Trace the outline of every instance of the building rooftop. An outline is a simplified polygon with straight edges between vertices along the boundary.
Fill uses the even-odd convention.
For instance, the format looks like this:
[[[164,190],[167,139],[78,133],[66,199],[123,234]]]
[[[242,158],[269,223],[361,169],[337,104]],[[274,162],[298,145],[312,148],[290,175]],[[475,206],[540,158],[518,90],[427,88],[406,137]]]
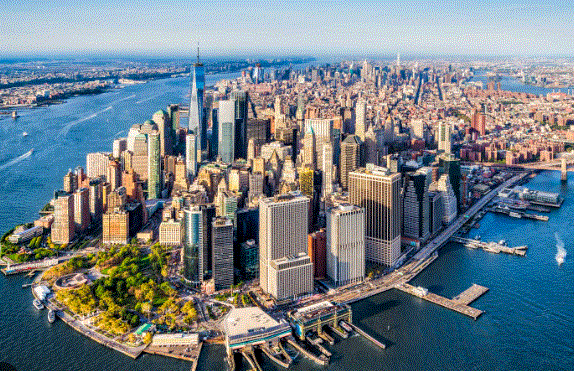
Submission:
[[[250,333],[272,328],[280,324],[280,323],[264,312],[264,311],[257,307],[249,307],[245,308],[235,308],[230,311],[224,322],[224,328],[226,336],[231,337]]]

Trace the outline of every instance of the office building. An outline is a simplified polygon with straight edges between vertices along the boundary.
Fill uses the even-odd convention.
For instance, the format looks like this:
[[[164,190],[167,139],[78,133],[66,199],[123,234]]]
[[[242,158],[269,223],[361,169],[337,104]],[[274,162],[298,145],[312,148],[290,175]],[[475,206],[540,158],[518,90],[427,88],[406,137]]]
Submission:
[[[236,121],[235,119],[236,115],[235,111],[236,107],[236,102],[233,100],[224,100],[219,101],[218,118],[219,131],[218,136],[219,143],[218,144],[218,158],[219,156],[224,163],[232,163],[235,157],[235,127]]]
[[[193,182],[197,173],[198,165],[197,148],[198,150],[198,140],[197,135],[193,134],[186,134],[186,150],[185,154],[186,168],[186,175],[189,181],[189,182]]]
[[[109,162],[109,154],[102,152],[98,152],[96,153],[88,153],[86,157],[86,173],[89,178],[106,177],[107,175],[107,170]]]
[[[112,154],[115,159],[120,159],[122,152],[126,151],[127,149],[127,139],[125,138],[118,138],[113,141],[113,149]]]
[[[366,116],[366,112],[367,106],[366,101],[361,100],[356,103],[355,114],[355,133],[361,140],[363,143],[365,140],[365,134],[367,130]]]
[[[247,147],[248,143],[247,136],[247,127],[248,113],[249,97],[247,91],[233,91],[230,96],[231,100],[235,101],[235,121],[234,132],[235,136],[234,153],[234,158],[236,159],[240,158],[245,159],[247,158]]]
[[[309,204],[309,198],[297,193],[290,194],[261,199],[259,204],[260,208],[260,224],[259,233],[260,255],[260,284],[262,289],[279,300],[297,296],[313,290],[312,264],[307,253],[307,239]]]
[[[148,199],[156,199],[161,197],[162,185],[162,180],[160,148],[160,136],[158,132],[154,131],[148,135]]]
[[[129,243],[130,232],[129,219],[129,212],[122,207],[118,207],[109,211],[102,215],[102,243],[107,244],[125,244]]]
[[[444,155],[439,157],[439,164],[443,169],[443,174],[448,174],[450,183],[453,191],[455,195],[457,203],[457,210],[461,207],[462,203],[461,190],[461,179],[462,177],[461,172],[460,159],[456,158],[452,155]]]
[[[349,173],[349,199],[351,203],[365,209],[365,259],[381,264],[392,266],[400,256],[401,240],[401,204],[400,200],[401,178],[401,173],[392,173],[387,169],[370,165],[369,168],[360,168]]]
[[[327,213],[326,247],[327,253],[326,252],[327,273],[328,277],[338,286],[362,281],[365,275],[365,213],[363,209],[354,205],[343,204],[331,209]]]
[[[162,158],[167,155],[171,155],[173,146],[172,139],[172,129],[168,114],[163,110],[158,110],[153,116],[153,121],[156,123],[159,134],[160,146],[160,154]]]
[[[327,272],[327,251],[326,234],[324,230],[320,230],[315,232],[308,235],[308,254],[310,258],[313,265],[313,275],[315,279],[325,279]]]
[[[74,193],[74,217],[75,231],[80,232],[84,231],[90,226],[90,215],[89,188],[79,188]]]
[[[232,220],[226,217],[217,217],[212,223],[212,274],[216,291],[227,289],[234,284],[234,262],[233,247],[233,224]]]
[[[403,236],[422,242],[426,241],[430,234],[429,219],[429,209],[430,205],[429,198],[429,188],[432,178],[432,170],[429,168],[422,168],[415,172],[405,174],[403,181],[403,196],[402,200],[403,216],[403,221],[402,230]]]
[[[183,224],[181,220],[170,219],[166,221],[162,221],[159,227],[159,244],[167,246],[181,246],[183,242],[184,232]]]
[[[241,275],[243,280],[249,280],[257,278],[259,273],[259,248],[255,240],[252,239],[240,244],[240,260],[239,262]]]
[[[437,189],[441,194],[442,198],[443,210],[443,221],[445,224],[449,224],[456,218],[457,214],[457,201],[456,196],[454,191],[448,174],[443,174],[438,180]]]
[[[64,176],[63,181],[63,190],[68,193],[73,193],[78,187],[78,179],[76,175],[70,169],[67,174]]]
[[[60,244],[67,244],[74,239],[75,235],[74,210],[74,195],[63,192],[58,194],[54,204],[54,221],[51,228],[51,239],[53,243]]]
[[[444,208],[442,200],[442,196],[441,192],[435,191],[429,192],[429,226],[431,235],[435,235],[442,227],[443,220],[444,214]]]
[[[206,150],[207,146],[207,132],[206,121],[204,117],[204,101],[205,73],[204,66],[199,59],[199,47],[198,49],[197,62],[192,65],[191,70],[190,102],[189,107],[189,130],[192,130],[199,136],[200,150]]]
[[[443,152],[447,154],[451,154],[451,145],[452,127],[450,123],[444,122],[440,122],[438,128],[438,150]]]
[[[103,211],[103,187],[102,183],[100,179],[94,179],[89,182],[89,201],[90,219],[93,226],[97,226],[101,225],[101,219]]]
[[[362,143],[359,137],[355,135],[350,135],[341,143],[340,166],[340,182],[343,189],[348,189],[349,185],[349,173],[353,171],[359,167],[361,163],[362,147]]]

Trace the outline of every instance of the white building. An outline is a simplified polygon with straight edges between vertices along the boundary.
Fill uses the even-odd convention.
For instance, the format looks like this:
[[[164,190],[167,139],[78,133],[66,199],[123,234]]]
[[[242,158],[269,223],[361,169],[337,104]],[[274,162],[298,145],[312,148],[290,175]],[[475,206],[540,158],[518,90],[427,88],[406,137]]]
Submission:
[[[456,218],[457,214],[457,202],[456,197],[450,182],[448,174],[444,174],[438,179],[437,190],[441,193],[443,204],[444,210],[443,221],[445,224],[449,224]]]
[[[365,216],[364,209],[350,204],[345,204],[331,209],[327,214],[326,242],[327,244],[327,276],[337,285],[345,285],[351,283],[362,281],[365,275]]]

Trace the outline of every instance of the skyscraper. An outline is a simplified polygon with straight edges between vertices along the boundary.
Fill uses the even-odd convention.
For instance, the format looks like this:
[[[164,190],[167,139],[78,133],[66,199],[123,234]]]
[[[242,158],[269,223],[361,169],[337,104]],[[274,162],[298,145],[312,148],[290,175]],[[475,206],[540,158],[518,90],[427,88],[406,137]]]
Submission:
[[[327,230],[326,234],[327,244],[327,274],[332,281],[337,285],[344,285],[355,282],[361,281],[365,275],[365,213],[363,209],[354,205],[345,204],[331,209],[327,213]]]
[[[365,209],[365,233],[366,259],[378,263],[390,266],[394,264],[400,255],[401,239],[400,231],[401,227],[400,183],[401,173],[392,173],[387,169],[370,165],[369,168],[360,168],[349,173],[349,198],[351,203]]]
[[[74,239],[75,235],[74,212],[74,196],[71,194],[64,193],[59,195],[55,201],[54,214],[54,220],[51,232],[51,241],[58,244],[67,244]]]
[[[160,153],[162,157],[172,154],[172,146],[173,148],[171,131],[172,129],[168,114],[163,110],[158,110],[153,116],[153,120],[156,124],[159,132],[160,140]]]
[[[247,91],[243,91],[233,91],[230,96],[231,100],[235,100],[235,125],[234,130],[235,132],[234,159],[242,158],[247,159],[247,147],[248,143],[247,138],[247,127],[248,113],[249,97]]]
[[[192,65],[191,70],[190,104],[189,107],[189,129],[195,131],[200,138],[200,142],[201,150],[205,150],[207,147],[207,134],[206,121],[204,118],[203,102],[204,98],[205,75],[204,66],[199,59],[199,46],[197,52],[197,62]]]
[[[438,150],[443,152],[447,154],[451,154],[451,144],[452,128],[450,123],[444,122],[440,122],[438,129]]]
[[[148,135],[148,199],[153,199],[160,198],[162,189],[161,172],[160,140],[159,132],[155,131]]]
[[[356,103],[355,116],[356,117],[355,124],[355,133],[364,143],[365,139],[365,134],[367,129],[366,126],[366,101],[361,100]]]
[[[438,179],[437,189],[441,194],[442,198],[443,212],[443,221],[445,224],[449,224],[456,218],[457,214],[457,200],[450,181],[448,174],[444,174]]]
[[[355,135],[350,135],[341,143],[340,166],[340,178],[341,186],[345,189],[347,189],[349,185],[348,177],[350,172],[358,168],[361,163],[362,143],[359,137]]]
[[[325,197],[333,193],[333,145],[330,143],[328,143],[323,146],[323,169],[322,176],[323,174],[322,187],[322,195]]]
[[[333,130],[334,120],[330,119],[307,119],[305,122],[306,132],[307,134],[307,128],[311,128],[315,138],[316,165],[319,170],[323,170],[323,145],[333,140]]]
[[[297,193],[260,199],[260,226],[259,233],[260,255],[260,285],[263,290],[279,300],[296,296],[313,290],[312,264],[307,254],[307,239],[309,204],[309,198]]]
[[[228,163],[232,163],[235,157],[234,153],[235,147],[235,137],[236,123],[235,116],[236,104],[235,100],[224,100],[219,101],[218,120],[219,131],[218,138],[219,141],[218,146],[218,156],[221,157],[222,161]]]
[[[197,172],[197,154],[198,140],[197,135],[193,134],[186,134],[186,153],[185,157],[186,163],[186,175],[189,181],[193,182]]]
[[[430,168],[422,168],[415,172],[406,174],[404,178],[402,205],[403,209],[403,223],[402,228],[403,232],[403,236],[423,242],[428,238],[430,233],[429,220],[429,209],[430,205],[429,198],[429,186],[431,182],[432,173]]]
[[[228,217],[217,217],[212,223],[212,273],[216,290],[228,289],[234,282],[234,270],[233,261],[234,257],[233,252],[233,223]]]
[[[74,222],[76,231],[82,231],[86,230],[89,226],[90,222],[89,197],[89,190],[86,188],[79,188],[74,193]]]

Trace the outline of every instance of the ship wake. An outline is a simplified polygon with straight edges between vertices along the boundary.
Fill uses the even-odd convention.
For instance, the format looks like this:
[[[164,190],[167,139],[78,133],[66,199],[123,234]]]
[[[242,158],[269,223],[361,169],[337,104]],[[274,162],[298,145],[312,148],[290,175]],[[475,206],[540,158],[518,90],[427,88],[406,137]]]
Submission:
[[[557,252],[556,251],[555,259],[559,266],[561,266],[564,262],[567,255],[567,252],[564,246],[565,246],[559,234],[556,231],[555,235]]]
[[[28,158],[32,155],[34,149],[31,149],[31,150],[20,156],[9,161],[2,165],[0,165],[0,171],[10,167],[19,163],[24,160]]]

